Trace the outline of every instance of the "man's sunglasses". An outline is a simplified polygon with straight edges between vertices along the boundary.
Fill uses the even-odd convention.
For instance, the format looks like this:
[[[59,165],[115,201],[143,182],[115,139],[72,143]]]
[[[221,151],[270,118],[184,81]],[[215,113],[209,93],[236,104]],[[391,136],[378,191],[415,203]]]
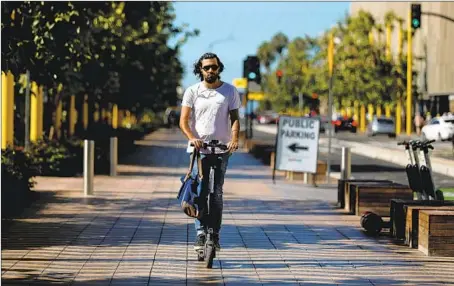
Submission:
[[[203,70],[208,71],[211,69],[214,71],[218,70],[219,66],[217,65],[210,65],[202,67]]]

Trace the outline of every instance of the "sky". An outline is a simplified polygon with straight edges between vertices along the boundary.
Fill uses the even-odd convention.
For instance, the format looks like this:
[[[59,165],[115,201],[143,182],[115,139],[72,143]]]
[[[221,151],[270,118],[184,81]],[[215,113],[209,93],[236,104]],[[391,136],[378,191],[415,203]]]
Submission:
[[[184,23],[188,24],[190,29],[200,29],[199,37],[193,37],[182,47],[180,59],[185,69],[185,75],[183,81],[183,89],[199,81],[192,73],[192,65],[204,52],[213,52],[217,54],[226,67],[221,75],[223,81],[231,83],[233,79],[242,77],[243,60],[249,55],[254,55],[262,42],[270,40],[277,32],[283,32],[291,40],[297,37],[316,36],[328,29],[344,16],[349,11],[350,3],[346,2],[175,2],[174,7],[176,16],[175,25],[179,26]]]

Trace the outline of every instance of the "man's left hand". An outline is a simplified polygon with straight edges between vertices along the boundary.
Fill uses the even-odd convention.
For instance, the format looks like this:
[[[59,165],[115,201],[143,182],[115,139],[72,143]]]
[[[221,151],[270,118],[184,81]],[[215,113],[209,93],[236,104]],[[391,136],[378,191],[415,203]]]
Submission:
[[[238,148],[238,140],[234,140],[230,141],[227,145],[228,149],[228,151],[231,153],[235,152]]]

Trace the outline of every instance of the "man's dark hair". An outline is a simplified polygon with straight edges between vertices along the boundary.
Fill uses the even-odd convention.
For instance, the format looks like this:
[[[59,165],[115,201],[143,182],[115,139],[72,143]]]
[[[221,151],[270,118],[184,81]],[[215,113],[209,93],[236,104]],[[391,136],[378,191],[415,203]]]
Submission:
[[[193,71],[194,75],[198,76],[202,82],[203,80],[203,75],[201,69],[202,65],[202,61],[205,59],[211,59],[216,58],[217,61],[219,66],[219,74],[224,70],[224,66],[217,55],[213,53],[205,53],[200,57],[198,61],[194,63],[194,67]],[[220,75],[219,78],[220,80]]]

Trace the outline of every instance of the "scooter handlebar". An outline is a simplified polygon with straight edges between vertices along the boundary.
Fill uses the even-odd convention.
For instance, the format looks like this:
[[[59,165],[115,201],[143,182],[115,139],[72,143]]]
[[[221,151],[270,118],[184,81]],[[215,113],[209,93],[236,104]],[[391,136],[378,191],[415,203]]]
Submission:
[[[227,145],[215,143],[209,143],[205,142],[202,144],[202,148],[205,149],[209,147],[217,147],[223,150],[227,150],[228,149]],[[194,147],[194,144],[192,143],[189,144],[191,145],[189,146]]]

